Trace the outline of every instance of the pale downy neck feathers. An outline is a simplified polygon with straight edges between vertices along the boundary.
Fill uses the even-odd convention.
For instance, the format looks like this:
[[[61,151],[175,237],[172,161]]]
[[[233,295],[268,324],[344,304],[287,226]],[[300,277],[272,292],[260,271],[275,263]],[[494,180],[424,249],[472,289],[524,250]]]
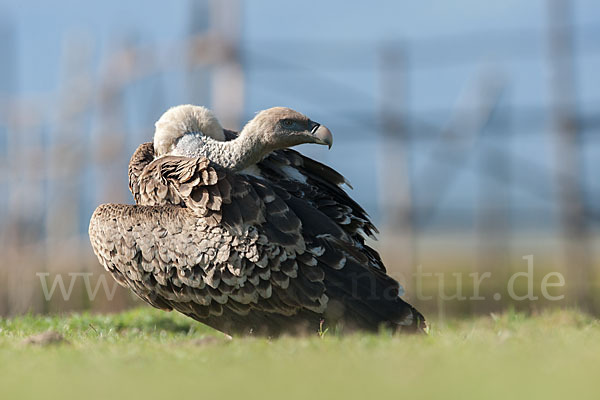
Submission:
[[[266,129],[270,122],[268,118],[256,118],[248,122],[236,139],[226,142],[223,130],[217,119],[211,111],[203,107],[197,106],[185,105],[173,107],[164,114],[155,125],[156,129],[154,138],[155,156],[174,155],[190,157],[198,157],[203,156],[224,168],[234,171],[241,171],[259,162],[270,152],[276,148],[268,134]]]
[[[216,164],[224,168],[234,171],[240,171],[259,162],[269,151],[257,141],[257,137],[246,132],[242,131],[236,139],[229,141],[222,141],[216,140],[211,137],[196,132],[186,134],[180,137],[170,154],[191,157],[197,157],[204,156]]]

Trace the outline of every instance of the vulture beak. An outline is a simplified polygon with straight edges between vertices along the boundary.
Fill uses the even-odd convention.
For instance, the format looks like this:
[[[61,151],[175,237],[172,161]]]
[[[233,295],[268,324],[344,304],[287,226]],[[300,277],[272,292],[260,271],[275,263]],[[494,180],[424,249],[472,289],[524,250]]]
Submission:
[[[319,144],[328,145],[329,150],[333,143],[333,136],[328,128],[315,122],[311,122],[312,126],[311,127],[311,134],[315,137],[315,142]]]

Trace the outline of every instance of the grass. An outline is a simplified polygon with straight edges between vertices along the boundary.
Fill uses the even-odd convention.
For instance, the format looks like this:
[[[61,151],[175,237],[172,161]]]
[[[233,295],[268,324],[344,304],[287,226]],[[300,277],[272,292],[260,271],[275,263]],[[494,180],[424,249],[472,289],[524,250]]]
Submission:
[[[177,314],[142,308],[115,315],[26,316],[0,321],[0,398],[72,399],[139,398],[282,398],[287,399],[356,398],[371,399],[376,397],[406,399],[437,398],[509,399],[516,398],[597,398],[600,386],[597,380],[597,371],[600,364],[600,324],[594,319],[575,311],[561,310],[527,316],[513,312],[465,320],[448,321],[442,328],[433,325],[429,336],[354,335],[339,337],[329,332],[316,333],[313,337],[276,339],[244,338],[229,340],[220,334]],[[49,330],[58,331],[67,342],[45,346],[26,344],[24,338]]]

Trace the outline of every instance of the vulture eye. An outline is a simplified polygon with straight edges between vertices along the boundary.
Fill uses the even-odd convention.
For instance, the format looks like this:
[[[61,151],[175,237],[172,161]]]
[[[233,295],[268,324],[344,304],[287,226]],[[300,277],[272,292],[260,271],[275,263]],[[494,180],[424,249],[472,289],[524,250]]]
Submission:
[[[284,119],[282,122],[285,127],[292,127],[294,125],[294,121],[290,119]]]

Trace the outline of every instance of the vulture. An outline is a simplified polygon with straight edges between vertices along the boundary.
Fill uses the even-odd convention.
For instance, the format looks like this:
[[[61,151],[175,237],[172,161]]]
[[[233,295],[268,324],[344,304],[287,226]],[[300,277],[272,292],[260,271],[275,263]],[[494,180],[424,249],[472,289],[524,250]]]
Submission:
[[[100,262],[116,281],[156,308],[177,311],[229,335],[262,335],[270,337],[316,332],[334,327],[338,332],[388,330],[407,332],[427,332],[427,326],[423,315],[401,298],[403,291],[398,282],[388,275],[379,254],[365,242],[377,232],[364,209],[351,198],[342,187],[350,184],[337,171],[289,148],[306,142],[332,146],[333,138],[328,128],[289,108],[275,107],[260,112],[238,133],[223,129],[212,111],[200,106],[182,105],[168,109],[156,123],[153,141],[140,145],[132,156],[129,166],[129,186],[136,204],[105,204],[98,207],[90,218],[89,235],[93,249]]]

